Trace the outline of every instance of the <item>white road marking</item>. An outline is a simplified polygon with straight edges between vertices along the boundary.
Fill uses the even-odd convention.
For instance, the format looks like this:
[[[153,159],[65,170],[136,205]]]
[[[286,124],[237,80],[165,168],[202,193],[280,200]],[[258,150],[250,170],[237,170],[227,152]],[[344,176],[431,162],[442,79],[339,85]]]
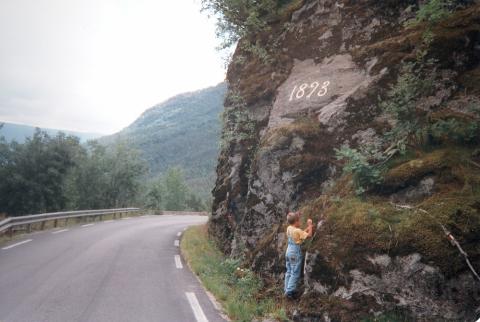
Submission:
[[[186,227],[182,230],[185,231],[187,230],[187,227]]]
[[[104,221],[104,223],[109,223],[115,221],[113,220],[108,220]]]
[[[92,223],[90,224],[85,224],[80,227],[89,227],[95,225]]]
[[[174,245],[174,246],[179,247],[179,240],[175,240]]]
[[[32,241],[32,239],[27,239],[29,240],[24,240],[24,241],[13,244],[9,246],[1,248],[4,250],[7,250],[20,245],[25,244]]]
[[[123,220],[127,220],[132,218],[130,217],[125,217],[121,218]]]
[[[149,215],[143,215],[141,216],[138,217],[141,218],[149,217]]]
[[[182,232],[178,232],[177,235],[179,238],[182,234]]]
[[[69,231],[69,229],[62,229],[64,230],[58,230],[51,233],[53,234],[57,234]]]
[[[183,266],[181,260],[180,255],[175,255],[174,260],[175,258],[175,264],[177,269],[183,269]]]
[[[208,320],[205,315],[203,311],[195,294],[196,293],[190,292],[186,292],[185,294],[194,314],[195,318],[197,322],[208,322]]]

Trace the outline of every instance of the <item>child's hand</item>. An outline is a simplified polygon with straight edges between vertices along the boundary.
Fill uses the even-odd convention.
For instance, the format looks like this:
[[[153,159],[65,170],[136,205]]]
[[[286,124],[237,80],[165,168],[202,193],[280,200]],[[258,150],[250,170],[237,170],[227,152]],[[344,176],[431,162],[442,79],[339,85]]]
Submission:
[[[310,226],[314,225],[313,224],[313,221],[310,219],[307,220],[307,225]]]

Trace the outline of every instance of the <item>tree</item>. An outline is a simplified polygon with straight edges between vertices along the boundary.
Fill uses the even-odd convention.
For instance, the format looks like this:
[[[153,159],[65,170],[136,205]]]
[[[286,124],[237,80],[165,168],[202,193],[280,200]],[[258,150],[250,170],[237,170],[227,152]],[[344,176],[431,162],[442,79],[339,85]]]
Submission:
[[[13,215],[54,211],[64,209],[68,199],[64,187],[66,177],[70,170],[76,166],[76,158],[81,149],[79,139],[62,133],[52,138],[47,134],[37,129],[33,136],[27,139],[23,145],[15,142],[8,143],[2,138],[0,148],[0,211]]]
[[[164,176],[150,183],[144,199],[144,203],[145,207],[155,210],[184,211],[182,210],[201,211],[205,210],[205,204],[197,195],[188,189],[182,169],[178,167],[170,168]]]
[[[164,190],[163,184],[161,180],[156,180],[156,181],[152,183],[148,189],[146,197],[145,206],[150,209],[157,210],[161,210],[163,206],[163,200],[165,192]]]
[[[252,0],[202,0],[202,9],[208,11],[218,17],[217,28],[217,36],[223,40],[222,48],[227,48],[235,44],[240,38],[255,34],[266,29],[269,23],[277,18],[278,11],[284,4],[291,2],[288,0],[264,0],[260,1]]]
[[[204,205],[201,199],[193,193],[188,193],[188,195],[186,201],[186,209],[193,211],[203,211],[204,209]]]
[[[142,185],[141,179],[145,174],[147,169],[144,161],[140,159],[139,152],[133,148],[129,147],[125,141],[120,141],[115,144],[107,154],[107,157],[105,161],[109,169],[109,173],[106,190],[106,203],[115,207],[125,207],[130,205],[135,202]]]
[[[107,188],[108,167],[106,161],[106,148],[100,145],[95,141],[91,141],[87,143],[85,151],[79,157],[79,165],[72,172],[68,181],[67,188],[69,190],[70,202],[70,208],[83,209],[98,209],[106,207],[105,192]]]
[[[182,170],[176,167],[173,167],[168,170],[163,180],[164,188],[165,186],[165,210],[174,211],[179,211],[185,209],[185,203],[187,195],[188,189],[186,185]]]
[[[144,162],[140,157],[138,151],[130,148],[126,142],[120,141],[107,148],[94,141],[88,143],[87,150],[82,159],[78,167],[72,175],[70,183],[72,199],[72,205],[82,209],[109,208],[117,208],[130,206],[136,203],[142,188],[142,179],[146,172],[146,167]]]

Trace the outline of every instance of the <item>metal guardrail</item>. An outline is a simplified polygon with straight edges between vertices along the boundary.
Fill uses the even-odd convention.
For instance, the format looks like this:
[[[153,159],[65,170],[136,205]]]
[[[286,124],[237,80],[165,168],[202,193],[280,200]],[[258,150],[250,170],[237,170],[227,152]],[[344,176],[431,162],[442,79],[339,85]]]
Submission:
[[[122,208],[120,209],[89,210],[48,213],[14,217],[10,217],[0,221],[0,234],[9,231],[13,234],[13,228],[21,226],[27,226],[27,230],[30,232],[31,224],[38,223],[42,223],[42,229],[44,228],[45,222],[54,220],[54,227],[57,227],[58,220],[63,219],[67,220],[70,218],[80,218],[97,217],[101,220],[103,215],[108,215],[113,214],[115,219],[117,213],[121,218],[124,214],[141,211],[139,208]]]

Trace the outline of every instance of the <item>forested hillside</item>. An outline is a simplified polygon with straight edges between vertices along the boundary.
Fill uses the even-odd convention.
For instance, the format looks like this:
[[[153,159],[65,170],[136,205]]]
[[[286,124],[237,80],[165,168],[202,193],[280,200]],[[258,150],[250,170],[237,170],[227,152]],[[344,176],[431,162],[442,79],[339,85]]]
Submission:
[[[0,136],[4,137],[8,141],[14,140],[20,143],[22,143],[28,138],[33,136],[36,128],[33,126],[18,124],[3,122],[0,121],[0,125],[4,124],[0,129]],[[94,139],[99,138],[102,134],[95,133],[91,133],[59,130],[57,129],[42,128],[42,130],[52,136],[54,136],[61,132],[66,133],[64,134],[75,136],[79,138],[81,142],[85,142]]]
[[[126,140],[133,146],[140,151],[142,156],[148,163],[151,178],[167,173],[168,168],[177,167],[182,168],[190,189],[203,198],[208,196],[213,185],[215,168],[218,151],[220,132],[219,115],[223,107],[223,102],[226,89],[226,85],[222,83],[216,86],[190,93],[181,94],[170,99],[147,110],[132,124],[120,132],[111,136],[100,139],[101,144],[109,144],[117,139]]]

